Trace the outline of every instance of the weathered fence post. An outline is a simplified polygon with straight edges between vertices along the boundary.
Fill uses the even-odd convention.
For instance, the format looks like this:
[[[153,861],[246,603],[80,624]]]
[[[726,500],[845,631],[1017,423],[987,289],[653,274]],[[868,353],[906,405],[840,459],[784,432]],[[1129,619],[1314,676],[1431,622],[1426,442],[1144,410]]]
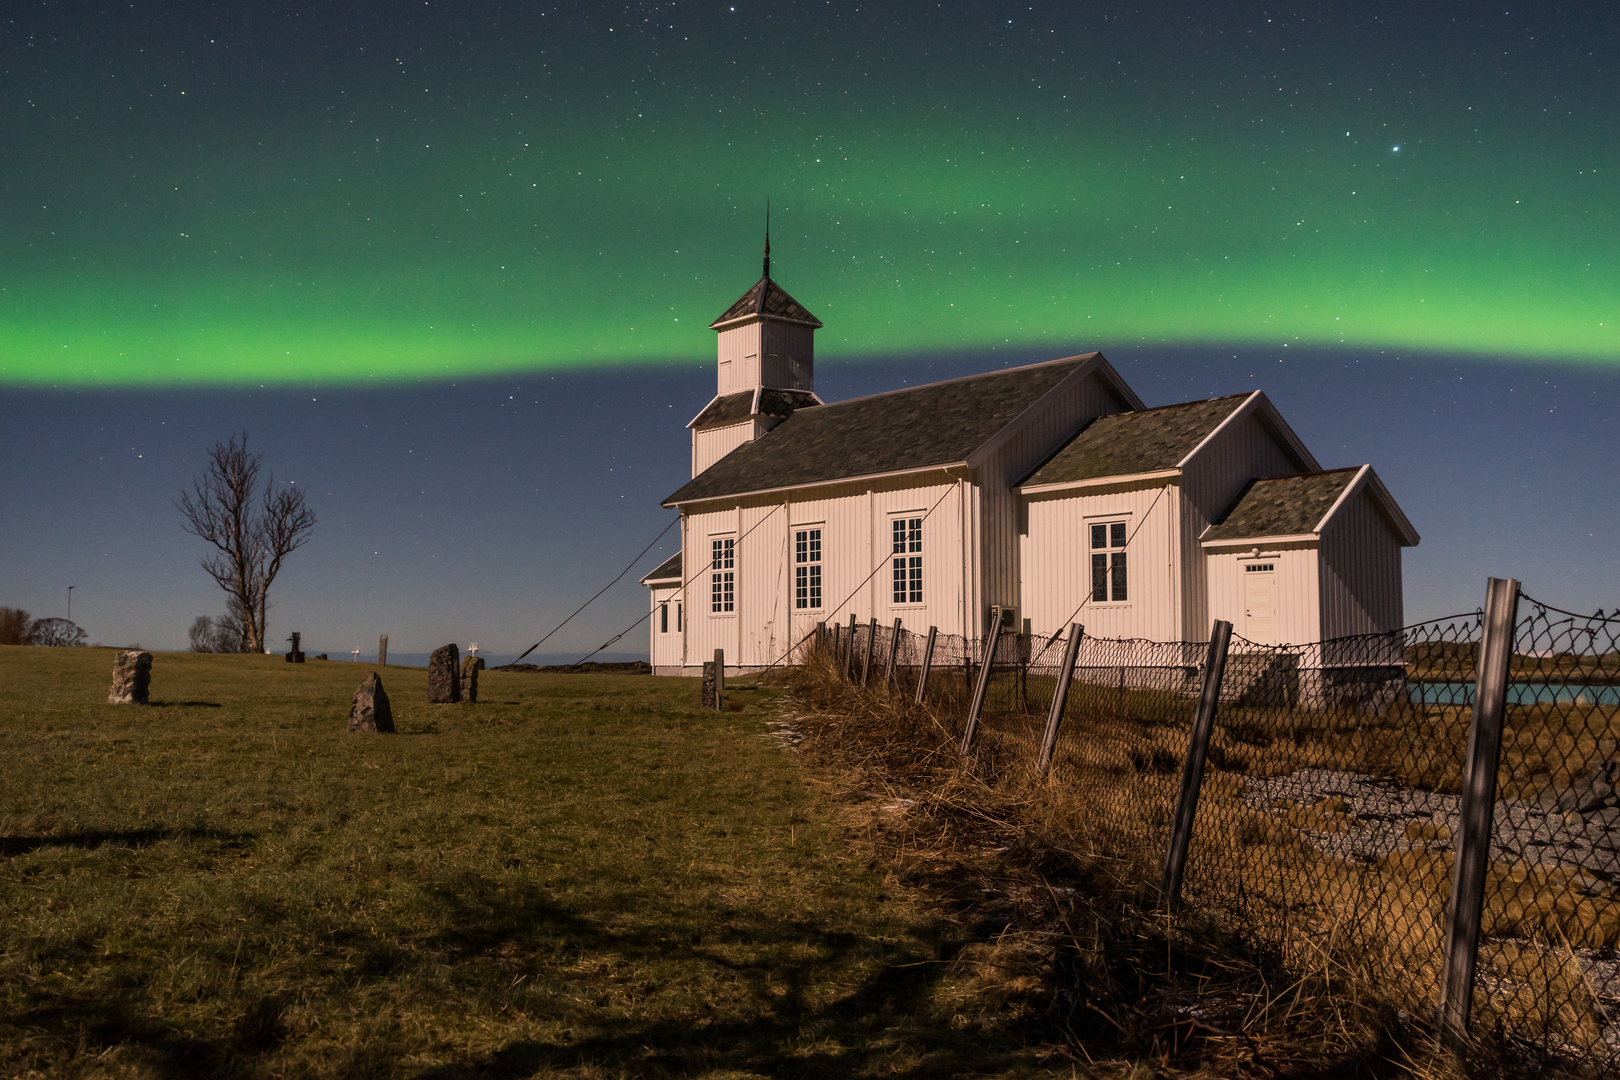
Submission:
[[[846,682],[852,681],[852,668],[855,649],[856,629],[856,614],[851,612],[848,633],[848,640],[843,659],[843,674]]]
[[[379,666],[387,666],[388,634],[382,634],[379,639],[378,660]]]
[[[885,676],[885,686],[890,687],[894,686],[895,671],[899,646],[902,630],[902,618],[896,617],[892,628],[891,641],[887,660]]]
[[[987,635],[983,659],[961,741],[960,751],[964,756],[971,750],[979,717],[986,694],[1001,634],[1002,622],[1000,606],[992,608],[992,624]]]
[[[918,681],[914,699],[917,704],[923,704],[926,685],[932,662],[937,635],[937,627],[930,626],[927,635],[918,677]]]
[[[1204,680],[1190,737],[1161,883],[1161,893],[1168,906],[1178,903],[1210,738],[1217,711],[1221,686],[1232,630],[1231,622],[1215,620],[1205,662]]]
[[[1443,1043],[1456,1053],[1467,1044],[1486,874],[1488,867],[1504,711],[1515,635],[1519,590],[1518,580],[1490,578],[1488,585],[1460,810],[1460,832],[1448,913],[1438,1009],[1438,1025]]]
[[[875,654],[876,637],[878,630],[877,618],[873,616],[870,621],[862,670],[861,684],[863,688],[868,685],[870,672]]]
[[[715,710],[722,709],[725,690],[725,677],[724,673],[725,661],[725,656],[723,648],[717,648],[714,652],[713,662],[715,669]]]
[[[1058,732],[1065,710],[1084,627],[1071,623],[1062,663],[1053,694],[1037,767],[1037,777],[1043,777],[1047,774],[1054,752]]]

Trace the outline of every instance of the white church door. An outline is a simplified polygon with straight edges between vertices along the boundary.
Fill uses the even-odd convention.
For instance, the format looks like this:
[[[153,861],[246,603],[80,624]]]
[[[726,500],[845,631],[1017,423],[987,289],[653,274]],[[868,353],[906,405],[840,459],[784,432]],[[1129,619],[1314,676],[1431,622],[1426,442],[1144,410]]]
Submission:
[[[1277,644],[1277,616],[1276,575],[1273,563],[1251,563],[1244,566],[1244,590],[1245,620],[1244,637],[1257,644]]]

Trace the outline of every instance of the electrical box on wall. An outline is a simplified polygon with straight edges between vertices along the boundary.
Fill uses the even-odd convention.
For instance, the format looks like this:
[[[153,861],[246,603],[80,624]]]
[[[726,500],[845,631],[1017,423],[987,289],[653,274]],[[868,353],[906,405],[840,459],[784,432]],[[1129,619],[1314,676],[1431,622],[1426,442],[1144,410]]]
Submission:
[[[986,627],[993,627],[999,622],[1004,632],[1010,630],[1016,632],[1018,625],[1018,609],[1014,606],[992,605]]]

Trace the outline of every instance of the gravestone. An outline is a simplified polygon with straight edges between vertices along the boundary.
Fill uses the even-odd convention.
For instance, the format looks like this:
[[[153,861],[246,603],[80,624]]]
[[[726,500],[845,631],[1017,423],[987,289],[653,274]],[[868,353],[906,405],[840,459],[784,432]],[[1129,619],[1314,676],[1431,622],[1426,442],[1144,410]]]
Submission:
[[[355,732],[395,733],[389,700],[378,675],[373,672],[368,674],[354,694],[349,720],[348,731]]]
[[[459,648],[453,643],[440,647],[431,654],[428,670],[428,703],[455,703],[460,701]]]
[[[483,659],[469,655],[463,659],[460,676],[460,693],[463,701],[469,703],[476,703],[478,694],[478,674],[483,665]]]
[[[153,658],[149,652],[130,650],[116,654],[112,681],[108,701],[115,704],[147,704],[149,700],[150,675]]]
[[[301,634],[298,632],[293,632],[288,639],[291,644],[291,649],[286,655],[287,662],[292,663],[301,663],[305,662],[305,655],[301,649],[300,644]]]

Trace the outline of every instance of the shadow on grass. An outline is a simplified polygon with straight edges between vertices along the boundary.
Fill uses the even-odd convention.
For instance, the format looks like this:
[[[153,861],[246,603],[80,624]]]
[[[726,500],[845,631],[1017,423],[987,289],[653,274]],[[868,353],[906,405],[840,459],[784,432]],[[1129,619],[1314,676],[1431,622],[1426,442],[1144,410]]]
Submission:
[[[995,1071],[1027,1059],[1012,1031],[954,1029],[934,998],[965,942],[961,928],[943,921],[914,926],[881,960],[873,936],[745,910],[730,912],[666,910],[663,927],[620,933],[529,896],[514,904],[509,886],[499,897],[492,882],[461,879],[440,896],[454,911],[452,926],[424,944],[467,956],[492,956],[513,942],[565,944],[569,953],[622,959],[631,972],[654,972],[675,961],[688,981],[706,968],[731,989],[732,1018],[717,1017],[705,1004],[680,1010],[674,1003],[645,1017],[623,1016],[629,1005],[609,1006],[606,994],[567,1019],[570,1035],[559,1041],[518,1040],[486,1055],[413,1074],[425,1080],[522,1077],[583,1068],[628,1075],[677,1077],[720,1072],[836,1078],[881,1072],[893,1076],[944,1076]],[[746,961],[722,955],[722,949],[741,945],[755,955]],[[848,990],[831,1001],[824,998],[827,984],[845,984]],[[597,984],[579,991],[626,990]]]
[[[181,707],[210,708],[222,708],[223,704],[216,702],[198,701],[171,702],[167,701],[150,701],[147,707],[154,708]]]
[[[19,856],[41,849],[56,848],[93,849],[109,845],[139,849],[155,843],[171,840],[210,840],[228,848],[245,847],[256,839],[255,834],[208,829],[163,829],[151,828],[132,830],[90,830],[47,836],[0,836],[0,856]]]

